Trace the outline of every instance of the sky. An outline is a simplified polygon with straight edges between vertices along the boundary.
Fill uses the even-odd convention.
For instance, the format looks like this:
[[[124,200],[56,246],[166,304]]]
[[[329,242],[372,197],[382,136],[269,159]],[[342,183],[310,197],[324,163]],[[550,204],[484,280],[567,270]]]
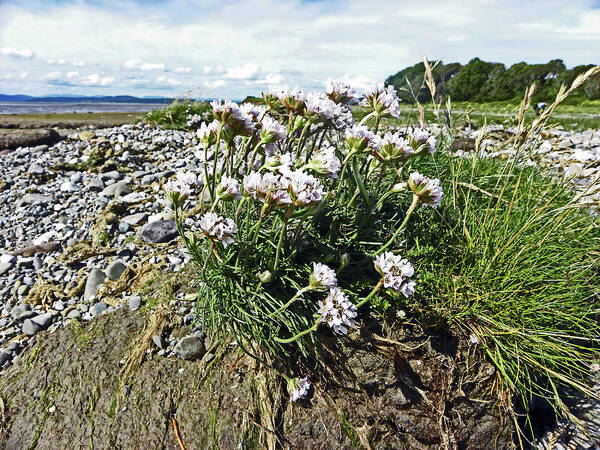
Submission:
[[[156,96],[205,98],[213,97],[238,99],[265,91],[272,84],[284,84],[310,89],[320,89],[328,78],[344,79],[359,89],[420,61],[423,53],[431,60],[467,63],[473,56],[510,65],[517,62],[542,63],[559,57],[568,66],[600,63],[600,1],[594,0],[300,0],[99,0],[0,0],[0,93],[38,95],[59,94]]]

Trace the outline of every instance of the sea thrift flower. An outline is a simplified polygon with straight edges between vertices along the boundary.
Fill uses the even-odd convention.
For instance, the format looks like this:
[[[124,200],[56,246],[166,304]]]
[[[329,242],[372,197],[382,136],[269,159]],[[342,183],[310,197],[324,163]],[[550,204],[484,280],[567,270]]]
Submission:
[[[224,247],[234,242],[234,236],[238,233],[238,229],[235,223],[232,219],[219,216],[213,212],[207,212],[199,219],[199,226],[206,237],[212,240],[216,240],[221,241]]]
[[[292,160],[290,152],[282,154],[274,154],[266,159],[264,166],[267,170],[269,170],[283,174],[287,174],[291,172]]]
[[[399,255],[396,255],[391,252],[385,252],[376,257],[374,263],[375,268],[383,277],[383,283],[384,287],[389,288],[402,293],[407,298],[414,293],[415,282],[410,279],[414,274],[414,269],[412,265],[408,260],[404,259]]]
[[[341,168],[341,163],[335,154],[335,148],[331,147],[316,151],[316,153],[309,162],[308,167],[316,173],[320,175],[326,175],[331,178],[336,179]]]
[[[252,172],[243,178],[243,185],[244,193],[254,199],[273,204],[286,205],[293,203],[287,189],[288,183],[283,181],[281,176],[269,172],[262,175],[256,172]]]
[[[404,161],[414,154],[415,150],[410,145],[408,140],[402,137],[397,133],[392,134],[388,132],[379,142],[379,153],[385,161],[394,163],[397,162]]]
[[[408,127],[407,132],[407,136],[411,146],[419,151],[422,149],[426,149],[428,153],[432,154],[435,153],[436,149],[437,142],[435,137],[426,130],[422,128],[418,127]]]
[[[345,130],[345,141],[350,148],[355,151],[362,151],[368,148],[378,149],[379,137],[373,133],[364,125],[355,125]]]
[[[286,175],[286,179],[289,184],[289,190],[294,204],[298,206],[305,206],[318,203],[322,200],[324,194],[323,187],[317,178],[311,175],[305,173],[300,170],[296,170]]]
[[[307,118],[312,119],[318,118],[326,122],[331,122],[337,129],[345,128],[352,125],[354,122],[352,115],[349,109],[332,101],[327,95],[322,92],[309,92],[305,98],[305,114]]]
[[[239,181],[233,178],[227,176],[223,176],[217,189],[217,195],[223,200],[232,200],[230,199],[240,200],[241,198],[240,185]]]
[[[333,101],[337,103],[347,103],[356,97],[356,93],[354,89],[348,84],[341,80],[336,80],[328,79],[325,84],[325,92],[328,97]]]
[[[362,106],[368,107],[372,108],[376,115],[381,117],[387,115],[398,118],[401,113],[399,106],[399,101],[395,88],[391,85],[385,87],[381,82],[370,87],[365,90],[364,97],[360,104]]]
[[[247,102],[249,103],[244,103],[239,107],[242,113],[246,115],[251,116],[255,122],[259,122],[261,118],[265,115],[266,107],[262,105],[257,105]]]
[[[237,103],[229,101],[212,101],[211,105],[213,109],[213,114],[216,120],[226,125],[225,131],[234,135],[249,135],[256,127],[253,115],[241,109]]]
[[[203,122],[200,127],[196,132],[196,135],[200,141],[204,143],[206,146],[210,146],[216,143],[217,135],[218,130],[220,123],[216,118],[214,121],[207,125],[207,124]]]
[[[297,401],[301,398],[305,397],[310,389],[311,384],[307,377],[297,379],[296,385],[292,391],[291,396],[291,401]]]
[[[414,172],[409,175],[408,184],[413,193],[418,196],[423,203],[436,207],[441,204],[441,198],[443,195],[443,191],[441,187],[439,179],[431,179],[417,172]]]
[[[326,265],[321,263],[313,263],[313,271],[309,278],[309,285],[312,287],[323,287],[332,288],[337,286],[337,279],[335,271],[334,271]]]
[[[287,129],[277,121],[269,117],[264,117],[261,123],[262,124],[261,135],[261,140],[265,143],[271,143],[285,139],[287,135]]]
[[[268,95],[272,96],[278,99],[282,106],[291,111],[298,112],[304,108],[304,104],[305,96],[304,92],[297,87],[291,88],[286,85],[281,86],[270,86]]]
[[[347,328],[353,328],[356,324],[355,319],[357,316],[357,310],[355,305],[348,299],[347,295],[338,288],[335,287],[330,289],[329,294],[325,299],[319,302],[319,313],[322,317],[321,321],[328,323],[335,333],[344,335],[348,332]]]
[[[164,188],[168,198],[174,203],[178,204],[188,198],[193,193],[193,189],[202,185],[201,181],[194,173],[187,171],[189,172],[177,172],[175,180],[171,180],[164,184]]]

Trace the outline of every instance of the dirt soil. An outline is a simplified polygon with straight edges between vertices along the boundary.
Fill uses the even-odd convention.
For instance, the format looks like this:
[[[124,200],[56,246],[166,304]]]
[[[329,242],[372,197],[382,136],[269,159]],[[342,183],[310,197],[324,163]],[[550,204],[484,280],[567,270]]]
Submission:
[[[342,346],[339,339],[326,340],[321,357],[325,367],[316,374],[305,368],[314,384],[309,397],[297,403],[291,403],[281,377],[259,365],[234,345],[206,345],[215,357],[210,361],[188,361],[157,356],[153,349],[141,352],[139,339],[151,322],[152,312],[120,310],[85,324],[74,322],[53,334],[41,333],[35,337],[36,341],[0,379],[0,449],[110,448],[180,449],[175,428],[187,449],[213,448],[424,449],[451,448],[455,449],[512,448],[512,425],[507,415],[498,413],[498,393],[494,394],[495,370],[488,364],[474,359],[473,354],[449,333],[424,334],[408,329],[388,342],[365,329],[351,338]],[[127,378],[123,369],[134,350],[146,357]],[[175,325],[171,334],[181,337],[191,331]]]

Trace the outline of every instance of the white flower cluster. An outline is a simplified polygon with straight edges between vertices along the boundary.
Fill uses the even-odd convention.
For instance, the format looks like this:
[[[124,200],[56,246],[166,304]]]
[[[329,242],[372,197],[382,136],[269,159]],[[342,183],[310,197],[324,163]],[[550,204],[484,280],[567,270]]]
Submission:
[[[375,134],[369,130],[367,126],[361,125],[355,125],[345,130],[345,140],[349,147],[355,150],[361,151],[367,148],[377,149],[379,144],[380,138]]]
[[[269,95],[276,98],[280,101],[283,106],[290,110],[294,111],[298,111],[304,107],[305,93],[301,89],[297,87],[291,88],[285,84],[280,86],[269,86],[268,96]]]
[[[325,92],[328,97],[332,100],[337,103],[346,103],[355,98],[357,94],[353,88],[347,83],[341,80],[336,80],[328,79],[325,84]]]
[[[283,173],[280,175],[268,172],[262,175],[254,171],[244,177],[243,184],[245,193],[255,199],[272,204],[287,205],[305,206],[318,203],[322,200],[324,194],[323,187],[318,179],[300,170],[290,171],[288,166],[280,165],[279,170]]]
[[[256,122],[260,121],[266,113],[266,107],[262,105],[257,105],[249,102],[244,104],[240,105],[240,109],[243,114],[251,116]]]
[[[401,136],[400,133],[393,133],[387,132],[379,142],[379,152],[385,160],[394,161],[405,161],[411,156],[415,154],[415,151],[407,139]]]
[[[297,206],[304,206],[320,203],[325,193],[322,185],[318,179],[311,175],[307,174],[300,170],[295,170],[285,176],[285,182],[288,184],[293,203]]]
[[[230,199],[240,200],[241,198],[240,185],[239,181],[231,177],[223,176],[220,182],[217,190],[217,194],[221,199],[226,200],[232,200]]]
[[[354,120],[350,110],[343,105],[336,103],[332,100],[323,92],[309,92],[304,99],[307,116],[317,116],[324,121],[331,122],[336,128],[341,129],[354,125]]]
[[[400,99],[398,97],[395,88],[391,85],[385,87],[382,83],[378,83],[371,86],[365,90],[364,98],[360,103],[361,106],[371,107],[376,111],[378,115],[389,115],[398,119],[401,113],[399,106]]]
[[[320,175],[326,175],[334,179],[338,178],[338,173],[341,168],[341,162],[336,156],[334,147],[328,147],[316,151],[309,162],[308,167],[316,173]]]
[[[426,146],[427,150],[430,154],[434,154],[436,150],[437,141],[435,137],[425,129],[418,127],[408,127],[407,131],[407,135],[410,141],[411,139],[413,147]]]
[[[441,204],[441,199],[443,195],[443,191],[439,179],[431,179],[418,172],[414,172],[409,175],[408,184],[414,194],[417,195],[422,202],[435,208]]]
[[[338,288],[335,287],[330,289],[329,294],[325,299],[319,302],[319,313],[322,317],[321,321],[329,323],[328,324],[336,334],[347,334],[347,328],[352,328],[356,326],[357,309],[355,305],[350,301],[345,293]]]
[[[310,389],[311,384],[307,377],[298,379],[296,386],[293,390],[291,394],[291,401],[297,401],[301,398],[305,397]]]
[[[198,130],[196,130],[196,135],[200,141],[205,142],[205,145],[212,145],[216,140],[218,129],[220,124],[218,120],[213,120],[208,126],[204,121]]]
[[[323,287],[332,288],[337,286],[337,279],[335,271],[330,268],[326,265],[322,263],[313,263],[313,270],[309,278],[309,282],[310,286],[317,287]]]
[[[227,125],[238,133],[241,134],[248,134],[255,130],[257,125],[254,121],[254,115],[250,113],[247,109],[242,109],[236,102],[216,100],[211,102],[214,116],[218,121]]]
[[[167,195],[174,202],[184,200],[187,198],[193,193],[194,189],[202,185],[201,181],[193,172],[177,172],[175,180],[171,180],[164,184],[164,188]]]
[[[288,205],[293,203],[287,190],[287,184],[284,183],[282,176],[269,172],[262,175],[254,171],[243,178],[243,189],[245,194],[257,200],[273,204]]]
[[[376,257],[374,263],[376,269],[383,277],[384,287],[389,288],[402,293],[407,298],[414,293],[415,282],[410,279],[414,274],[414,269],[412,265],[408,260],[404,259],[399,255],[396,255],[391,252],[385,252]]]
[[[287,129],[277,121],[270,117],[266,116],[262,119],[261,138],[265,143],[271,143],[285,139],[287,135]]]
[[[219,216],[213,212],[207,212],[199,219],[199,225],[204,234],[210,239],[221,241],[224,247],[234,242],[234,237],[237,233],[238,229],[235,223],[232,219]]]

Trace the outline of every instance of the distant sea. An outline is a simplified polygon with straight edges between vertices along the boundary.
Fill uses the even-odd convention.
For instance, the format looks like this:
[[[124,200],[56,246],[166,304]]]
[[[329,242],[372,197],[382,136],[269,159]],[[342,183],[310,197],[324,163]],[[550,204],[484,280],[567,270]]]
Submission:
[[[30,102],[0,102],[0,114],[39,114],[62,113],[86,113],[90,112],[94,113],[111,112],[145,112],[165,107],[165,103],[85,103],[83,102],[75,103]]]

